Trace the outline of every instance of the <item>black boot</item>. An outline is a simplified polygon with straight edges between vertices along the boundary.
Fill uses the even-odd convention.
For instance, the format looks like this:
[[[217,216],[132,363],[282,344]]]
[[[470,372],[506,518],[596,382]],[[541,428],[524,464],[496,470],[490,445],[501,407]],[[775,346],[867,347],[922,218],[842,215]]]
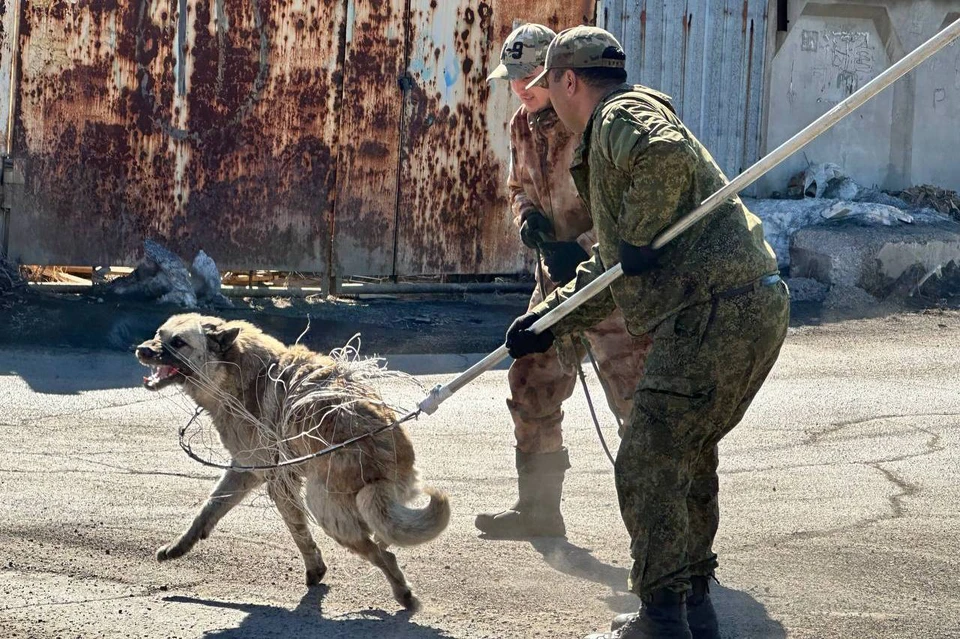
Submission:
[[[691,580],[691,591],[686,600],[687,616],[688,623],[693,639],[720,639],[719,626],[715,611],[709,593],[709,577],[701,576],[693,576]],[[611,624],[611,630],[616,630],[638,616],[638,613],[629,613],[616,616]]]
[[[687,612],[685,602],[685,593],[677,593],[663,588],[642,599],[642,604],[638,613],[628,617],[622,625],[608,633],[589,635],[586,639],[693,639],[688,627]]]
[[[691,591],[687,598],[687,614],[689,626],[694,639],[720,639],[719,626],[715,610],[712,603],[709,592],[709,577],[703,576],[693,576],[691,580]]]
[[[510,539],[533,537],[565,537],[565,527],[560,508],[562,489],[565,472],[570,466],[567,449],[562,449],[554,453],[532,454],[516,451],[516,465],[518,473],[519,499],[512,507],[499,513],[484,513],[477,516],[475,523],[476,527],[491,538]]]

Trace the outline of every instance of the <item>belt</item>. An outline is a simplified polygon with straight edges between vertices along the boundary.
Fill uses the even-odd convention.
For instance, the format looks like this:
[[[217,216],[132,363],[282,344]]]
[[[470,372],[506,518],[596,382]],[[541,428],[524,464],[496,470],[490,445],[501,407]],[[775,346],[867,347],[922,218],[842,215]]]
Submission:
[[[754,280],[748,284],[723,291],[714,295],[715,298],[721,299],[725,299],[734,297],[755,291],[767,286],[771,286],[780,283],[782,280],[778,271],[777,273],[768,274]]]

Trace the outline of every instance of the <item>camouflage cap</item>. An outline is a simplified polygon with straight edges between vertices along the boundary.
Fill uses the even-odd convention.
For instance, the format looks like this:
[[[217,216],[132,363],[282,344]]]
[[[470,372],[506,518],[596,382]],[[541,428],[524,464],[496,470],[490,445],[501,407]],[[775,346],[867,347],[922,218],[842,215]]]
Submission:
[[[527,90],[537,85],[545,86],[545,79],[548,72],[554,69],[564,68],[577,69],[605,67],[625,69],[625,55],[620,44],[612,34],[602,28],[582,25],[562,31],[553,41],[547,50],[544,71],[527,86]]]
[[[557,34],[549,28],[543,25],[530,23],[520,26],[509,35],[504,44],[500,56],[500,63],[488,77],[487,81],[498,79],[522,79],[528,76],[544,63],[547,49]]]

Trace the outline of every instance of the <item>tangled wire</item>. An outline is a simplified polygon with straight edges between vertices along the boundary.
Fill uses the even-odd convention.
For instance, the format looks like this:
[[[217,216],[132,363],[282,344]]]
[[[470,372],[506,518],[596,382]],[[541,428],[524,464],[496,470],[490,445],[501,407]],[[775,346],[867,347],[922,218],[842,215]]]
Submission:
[[[196,408],[188,421],[179,431],[180,446],[190,458],[208,467],[246,471],[280,470],[343,449],[361,440],[393,428],[416,417],[420,411],[404,412],[397,402],[385,400],[387,393],[410,395],[410,389],[422,394],[423,386],[409,374],[387,370],[383,358],[361,358],[359,335],[355,335],[346,345],[330,352],[332,367],[305,369],[293,365],[282,369],[272,363],[267,370],[268,384],[278,400],[278,409],[269,414],[257,416],[235,397],[222,391],[203,371],[194,372],[190,380],[219,400],[230,416],[249,424],[256,436],[256,448],[245,452],[258,459],[271,458],[271,463],[247,465],[238,464],[224,454],[217,434],[209,420],[201,420],[203,410]],[[382,408],[401,417],[390,423],[365,424],[367,417],[356,409],[360,402]],[[340,442],[336,430],[341,423],[362,424],[364,428]],[[320,447],[319,451],[299,456],[293,451],[297,443],[310,443],[309,449]],[[324,437],[321,433],[329,427],[333,429],[333,437]]]

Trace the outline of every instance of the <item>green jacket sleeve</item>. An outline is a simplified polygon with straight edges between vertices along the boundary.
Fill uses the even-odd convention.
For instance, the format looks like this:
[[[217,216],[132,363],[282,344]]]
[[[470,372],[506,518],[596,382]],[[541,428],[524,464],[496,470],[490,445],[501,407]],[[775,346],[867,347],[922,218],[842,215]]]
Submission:
[[[589,329],[607,318],[615,309],[615,304],[609,287],[595,295],[551,328],[557,337]],[[541,317],[571,297],[577,292],[602,274],[605,269],[599,255],[598,247],[594,244],[592,257],[579,265],[575,278],[563,288],[556,289],[540,304],[532,310]]]
[[[616,169],[629,176],[628,187],[622,195],[617,223],[617,235],[623,240],[636,246],[650,245],[656,236],[679,218],[680,213],[699,203],[688,202],[698,158],[680,131],[669,122],[659,117],[651,116],[642,120],[626,110],[619,109],[601,128],[600,149]]]

